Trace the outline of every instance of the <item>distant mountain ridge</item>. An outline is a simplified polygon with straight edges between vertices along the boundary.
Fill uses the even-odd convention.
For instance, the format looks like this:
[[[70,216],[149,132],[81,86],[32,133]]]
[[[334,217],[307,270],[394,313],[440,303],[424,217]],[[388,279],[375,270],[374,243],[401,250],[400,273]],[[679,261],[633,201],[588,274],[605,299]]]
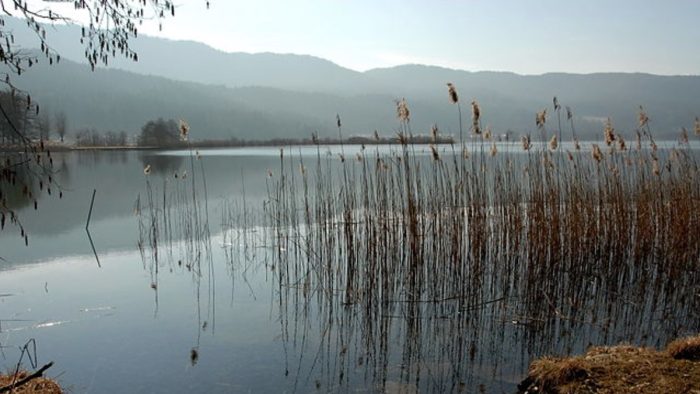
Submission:
[[[552,98],[557,95],[561,104],[573,108],[577,130],[590,139],[602,133],[601,120],[610,117],[620,132],[633,133],[638,107],[642,104],[650,114],[653,129],[660,134],[672,136],[683,127],[690,127],[695,116],[700,115],[700,77],[620,73],[520,75],[508,72],[473,72],[421,65],[408,65],[357,72],[316,57],[306,55],[225,53],[199,43],[141,36],[132,43],[139,56],[138,63],[119,58],[110,59],[110,69],[100,68],[93,74],[83,65],[68,61],[52,67],[40,65],[18,79],[18,83],[55,110],[66,109],[74,127],[94,127],[100,129],[124,129],[134,133],[145,120],[162,116],[183,117],[200,126],[203,134],[212,138],[233,137],[243,138],[306,137],[314,130],[333,136],[335,113],[340,114],[347,132],[367,135],[375,129],[391,134],[397,126],[392,100],[406,97],[411,109],[413,130],[417,133],[425,132],[435,123],[446,133],[454,134],[458,131],[457,110],[447,99],[446,82],[454,82],[460,95],[463,114],[468,125],[469,103],[474,99],[480,103],[485,124],[492,126],[496,135],[511,130],[518,134],[535,131],[534,112],[552,107]],[[73,27],[60,26],[48,29],[48,39],[64,58],[84,63],[79,29]],[[35,46],[37,41],[21,21],[8,18],[6,22],[14,31],[17,43],[26,47]],[[552,130],[558,126],[550,119],[547,126]],[[61,78],[70,78],[70,84],[62,83]]]

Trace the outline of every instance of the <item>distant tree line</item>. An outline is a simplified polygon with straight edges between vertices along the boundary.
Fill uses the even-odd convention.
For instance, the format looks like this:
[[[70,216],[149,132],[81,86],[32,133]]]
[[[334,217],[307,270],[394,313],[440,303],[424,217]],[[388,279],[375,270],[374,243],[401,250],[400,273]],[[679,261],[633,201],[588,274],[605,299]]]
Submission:
[[[260,140],[250,139],[245,140],[233,137],[225,140],[216,140],[210,139],[191,142],[191,146],[199,148],[228,147],[269,146],[298,145],[331,145],[340,144],[341,140],[337,138],[320,138],[316,139],[308,138],[276,138]],[[397,136],[381,136],[377,137],[359,136],[351,136],[341,142],[345,144],[360,145],[399,144],[401,143]],[[429,144],[433,143],[444,144],[448,144],[456,142],[452,136],[440,136],[436,138],[426,135],[413,135],[407,139],[407,143],[412,144]]]
[[[138,137],[138,145],[143,146],[161,147],[176,146],[181,144],[179,127],[178,122],[172,119],[165,120],[162,118],[148,122],[142,127],[140,135]]]
[[[116,132],[112,131],[109,131],[105,133],[101,133],[94,129],[84,129],[77,132],[75,136],[75,145],[81,147],[123,147],[128,145],[128,137],[125,131]]]

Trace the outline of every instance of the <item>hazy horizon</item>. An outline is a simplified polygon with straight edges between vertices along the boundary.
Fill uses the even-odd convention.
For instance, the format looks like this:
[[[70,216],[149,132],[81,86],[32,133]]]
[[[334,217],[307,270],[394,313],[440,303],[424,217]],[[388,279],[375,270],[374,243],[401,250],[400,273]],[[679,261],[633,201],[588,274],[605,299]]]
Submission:
[[[700,3],[687,0],[674,2],[673,6],[649,0],[608,2],[597,0],[580,3],[558,2],[547,0],[526,3],[513,0],[494,2],[477,1],[459,2],[386,1],[378,4],[367,0],[348,2],[321,2],[309,0],[291,3],[278,0],[248,2],[212,0],[208,10],[205,1],[193,1],[177,6],[175,17],[164,19],[161,31],[156,21],[139,26],[139,33],[162,38],[199,42],[225,52],[298,54],[322,58],[346,68],[360,72],[406,64],[422,64],[469,71],[500,71],[531,75],[555,72],[587,74],[605,72],[647,73],[661,75],[699,75],[700,55],[695,49],[700,37],[700,30],[694,28],[694,16],[700,14]],[[53,9],[75,15],[71,4],[52,4]]]

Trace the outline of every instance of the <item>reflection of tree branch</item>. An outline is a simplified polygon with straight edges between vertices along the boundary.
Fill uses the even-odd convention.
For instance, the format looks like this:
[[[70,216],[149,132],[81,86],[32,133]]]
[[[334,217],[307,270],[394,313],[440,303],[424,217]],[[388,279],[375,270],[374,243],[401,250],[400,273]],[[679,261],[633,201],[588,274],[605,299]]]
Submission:
[[[91,235],[89,230],[86,229],[86,232],[92,249],[97,262],[98,267],[101,268],[101,266],[98,255],[95,248]]]
[[[101,266],[98,255],[95,248],[94,243],[92,239],[91,234],[89,230],[89,226],[95,198],[96,193],[96,189],[93,189],[93,192],[89,211],[85,228],[90,244],[97,262],[98,267],[102,268],[101,267]]]
[[[0,167],[0,171],[13,168],[22,166],[23,165],[31,162],[31,159],[26,159],[26,160],[14,163],[12,163],[3,167]]]

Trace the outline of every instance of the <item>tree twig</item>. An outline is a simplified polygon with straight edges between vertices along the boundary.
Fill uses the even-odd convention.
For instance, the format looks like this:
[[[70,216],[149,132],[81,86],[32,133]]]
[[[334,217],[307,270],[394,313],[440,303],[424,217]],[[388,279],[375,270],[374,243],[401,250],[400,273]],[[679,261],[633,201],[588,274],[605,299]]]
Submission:
[[[12,390],[23,385],[36,378],[41,377],[46,370],[52,366],[53,366],[53,362],[49,362],[49,363],[43,366],[39,369],[33,373],[18,381],[14,383],[0,388],[0,393],[10,392]]]

